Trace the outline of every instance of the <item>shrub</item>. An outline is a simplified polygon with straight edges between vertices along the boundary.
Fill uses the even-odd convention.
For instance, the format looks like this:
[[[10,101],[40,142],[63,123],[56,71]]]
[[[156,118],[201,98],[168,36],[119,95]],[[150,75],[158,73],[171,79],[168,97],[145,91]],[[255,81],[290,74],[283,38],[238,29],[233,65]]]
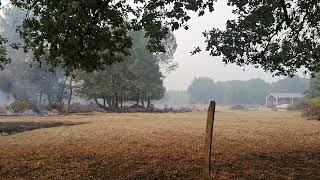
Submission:
[[[314,99],[309,99],[307,102],[308,108],[306,108],[304,115],[308,117],[308,118],[317,119],[315,120],[320,120],[320,98],[312,98]]]
[[[14,112],[25,112],[27,110],[32,109],[32,104],[28,101],[15,101],[13,102],[9,105],[9,109]]]
[[[307,100],[307,104],[310,106],[320,106],[320,98],[314,98]]]

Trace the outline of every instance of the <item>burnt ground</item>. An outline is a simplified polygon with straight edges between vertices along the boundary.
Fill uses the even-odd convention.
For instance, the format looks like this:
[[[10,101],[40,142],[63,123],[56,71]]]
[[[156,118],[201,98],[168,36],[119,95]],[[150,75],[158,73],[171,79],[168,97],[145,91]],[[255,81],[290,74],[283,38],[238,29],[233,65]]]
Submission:
[[[37,130],[35,129],[46,128],[56,127],[65,126],[70,126],[82,124],[84,123],[65,122],[0,122],[0,135],[10,135],[23,132],[26,131]]]

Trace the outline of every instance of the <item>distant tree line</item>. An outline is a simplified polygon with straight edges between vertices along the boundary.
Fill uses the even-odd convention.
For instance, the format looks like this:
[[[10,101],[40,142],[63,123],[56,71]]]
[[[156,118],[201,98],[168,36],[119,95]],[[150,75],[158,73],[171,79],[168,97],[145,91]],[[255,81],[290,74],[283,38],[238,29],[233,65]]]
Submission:
[[[207,104],[210,100],[214,100],[221,104],[252,104],[261,105],[265,103],[265,98],[269,93],[274,92],[278,92],[283,93],[287,92],[296,93],[304,93],[308,89],[310,80],[296,76],[292,78],[286,78],[273,83],[268,83],[263,80],[259,79],[255,79],[244,81],[237,80],[227,81],[222,82],[220,81],[216,82],[210,78],[206,77],[200,77],[193,79],[193,80],[186,91],[170,91],[165,95],[166,103],[175,102],[184,102],[183,98],[186,98],[188,103],[203,104]],[[317,84],[316,82],[312,82],[312,84]]]

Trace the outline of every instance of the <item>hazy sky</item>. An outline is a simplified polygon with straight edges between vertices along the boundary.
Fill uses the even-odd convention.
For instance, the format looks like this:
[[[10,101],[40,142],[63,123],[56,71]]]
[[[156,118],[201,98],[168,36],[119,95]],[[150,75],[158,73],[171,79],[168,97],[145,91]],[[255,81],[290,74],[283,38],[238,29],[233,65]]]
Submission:
[[[166,76],[165,83],[167,89],[172,89],[181,90],[186,89],[194,77],[204,76],[212,78],[216,81],[235,80],[245,80],[253,78],[260,78],[269,81],[274,81],[280,78],[272,78],[271,73],[266,73],[261,69],[256,69],[252,67],[245,67],[245,72],[243,67],[239,67],[232,64],[228,65],[223,64],[220,57],[210,57],[208,53],[204,51],[198,55],[192,56],[190,54],[194,47],[200,46],[205,47],[204,38],[202,34],[203,30],[209,30],[213,27],[224,28],[227,19],[232,19],[234,16],[231,11],[233,9],[226,5],[225,1],[218,1],[215,7],[215,11],[212,13],[199,18],[193,18],[190,23],[191,28],[187,31],[182,29],[174,33],[177,39],[178,47],[174,57],[174,60],[180,65],[177,69]]]

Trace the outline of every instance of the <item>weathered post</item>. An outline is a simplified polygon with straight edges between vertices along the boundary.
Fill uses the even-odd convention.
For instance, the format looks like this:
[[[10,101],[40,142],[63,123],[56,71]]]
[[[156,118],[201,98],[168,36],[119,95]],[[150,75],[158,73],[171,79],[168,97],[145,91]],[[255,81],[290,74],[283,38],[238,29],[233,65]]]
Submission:
[[[208,111],[207,120],[206,131],[205,140],[204,159],[203,180],[208,180],[210,176],[210,170],[211,152],[212,143],[213,129],[214,122],[215,110],[216,105],[215,101],[211,101],[210,104]]]

